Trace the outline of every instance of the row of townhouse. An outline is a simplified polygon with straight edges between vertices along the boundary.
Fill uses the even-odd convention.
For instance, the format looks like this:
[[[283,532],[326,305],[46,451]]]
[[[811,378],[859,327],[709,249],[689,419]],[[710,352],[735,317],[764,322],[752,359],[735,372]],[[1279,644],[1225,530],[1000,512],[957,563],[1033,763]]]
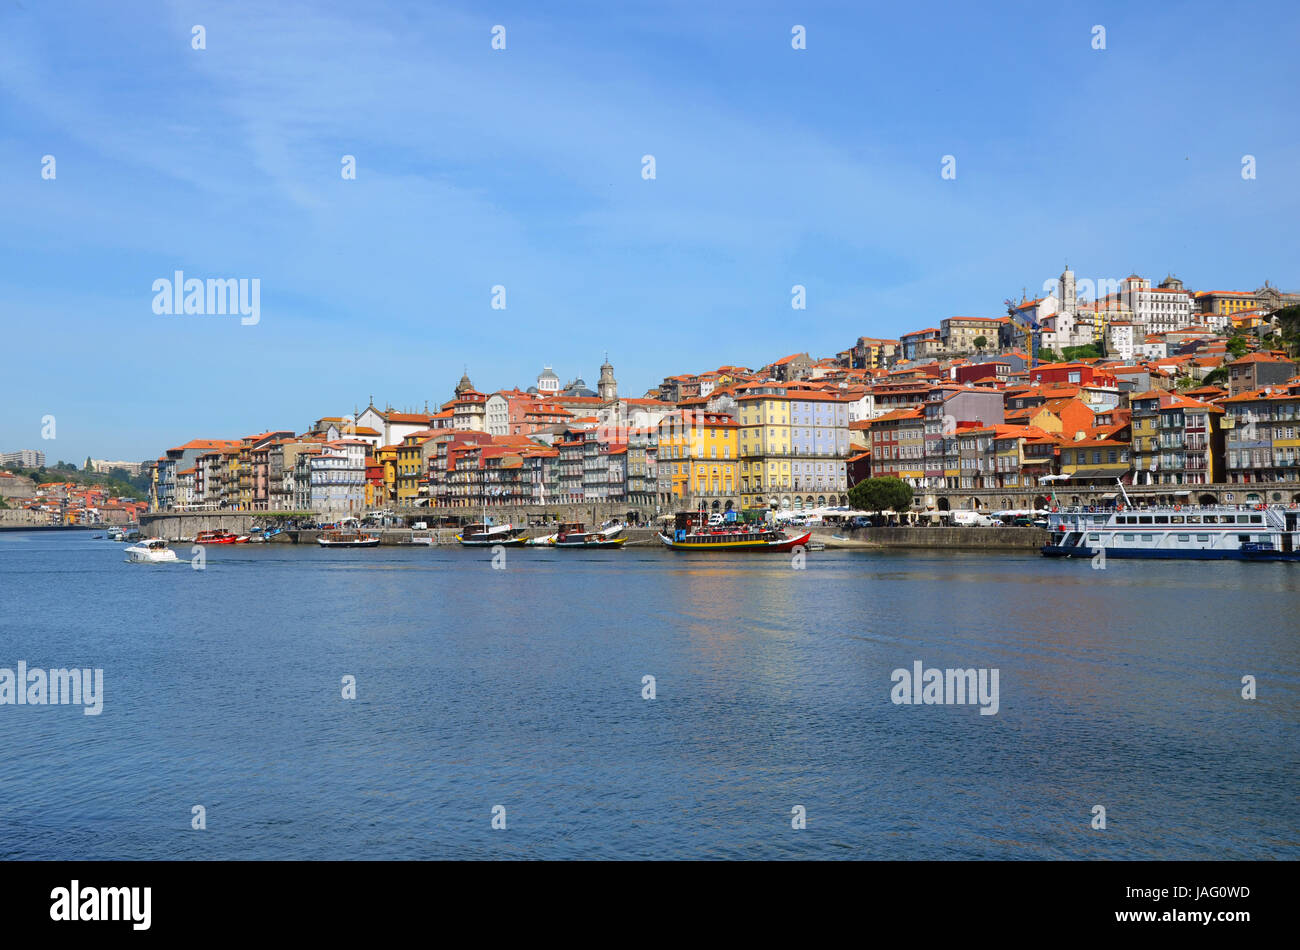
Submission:
[[[1232,395],[1220,388],[1205,387],[1184,393],[1156,388],[1129,396],[1125,406],[1088,398],[1088,390],[1051,384],[988,394],[980,404],[946,387],[937,387],[920,407],[897,410],[854,426],[855,447],[864,449],[869,465],[859,473],[902,478],[919,490],[1036,487],[1045,475],[1066,475],[1074,485],[1110,486],[1117,480],[1136,485],[1189,486],[1229,483],[1297,482],[1300,478],[1300,377],[1293,377],[1284,384]],[[1006,397],[1004,419],[988,397]]]

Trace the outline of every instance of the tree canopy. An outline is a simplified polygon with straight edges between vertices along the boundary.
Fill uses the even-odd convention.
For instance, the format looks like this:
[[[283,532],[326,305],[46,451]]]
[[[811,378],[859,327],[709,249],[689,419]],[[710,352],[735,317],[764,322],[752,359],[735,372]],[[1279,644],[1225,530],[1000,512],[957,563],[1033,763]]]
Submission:
[[[875,477],[860,481],[849,489],[849,502],[857,509],[867,511],[905,511],[911,504],[914,492],[912,486],[901,479],[894,477]]]

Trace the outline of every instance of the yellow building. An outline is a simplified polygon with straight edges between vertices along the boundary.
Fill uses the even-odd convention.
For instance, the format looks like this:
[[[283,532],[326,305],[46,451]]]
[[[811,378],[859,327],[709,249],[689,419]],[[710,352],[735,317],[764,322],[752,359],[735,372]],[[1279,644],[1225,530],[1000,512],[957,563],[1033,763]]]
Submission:
[[[420,496],[421,481],[425,476],[423,469],[423,444],[432,434],[429,430],[423,430],[406,436],[400,445],[396,446],[395,473],[395,496],[398,504],[413,504]]]
[[[398,444],[392,444],[377,448],[374,453],[377,464],[382,465],[383,475],[382,498],[376,496],[372,503],[372,507],[381,507],[389,504],[396,500],[397,492]]]
[[[730,415],[699,410],[688,410],[671,414],[660,421],[657,461],[663,484],[671,486],[669,490],[674,499],[692,501],[703,498],[720,498],[737,493],[739,458],[738,423]]]
[[[740,438],[740,490],[743,507],[805,508],[847,503],[847,462],[850,452],[848,406],[852,398],[822,391],[776,386],[738,398]]]

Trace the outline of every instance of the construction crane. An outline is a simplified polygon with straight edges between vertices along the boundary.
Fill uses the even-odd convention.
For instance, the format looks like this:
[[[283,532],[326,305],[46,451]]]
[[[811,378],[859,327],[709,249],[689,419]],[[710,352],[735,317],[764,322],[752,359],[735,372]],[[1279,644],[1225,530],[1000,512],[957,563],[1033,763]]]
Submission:
[[[1020,312],[1019,307],[1010,297],[1004,300],[1011,321],[1022,328],[1029,340],[1029,366],[1030,372],[1036,367],[1039,336],[1042,328],[1040,324],[1034,317]]]

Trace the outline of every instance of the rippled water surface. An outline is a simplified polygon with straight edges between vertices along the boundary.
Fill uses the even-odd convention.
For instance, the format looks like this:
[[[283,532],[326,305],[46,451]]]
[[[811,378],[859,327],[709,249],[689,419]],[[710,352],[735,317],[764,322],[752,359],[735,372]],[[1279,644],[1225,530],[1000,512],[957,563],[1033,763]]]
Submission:
[[[811,552],[802,571],[782,555],[681,555],[645,546],[607,552],[510,550],[505,570],[492,570],[490,552],[455,548],[331,551],[289,544],[208,548],[207,569],[124,564],[123,545],[66,532],[0,535],[0,667],[102,667],[106,702],[98,718],[69,707],[0,706],[0,858],[439,858],[443,857],[1296,858],[1300,831],[1296,786],[1300,750],[1300,565],[1110,561],[1106,570],[1029,555]],[[891,672],[919,660],[928,666],[999,669],[999,713],[983,717],[976,706],[905,706],[890,702]],[[1241,677],[1258,677],[1258,699],[1241,698]],[[207,830],[190,830],[193,805],[206,807]],[[1106,831],[1089,828],[1095,804],[1107,808]],[[505,806],[507,830],[491,829],[492,806]],[[343,676],[356,676],[357,700],[341,698]],[[791,829],[793,806],[806,807],[807,829]],[[642,699],[643,676],[654,675],[657,699]]]

